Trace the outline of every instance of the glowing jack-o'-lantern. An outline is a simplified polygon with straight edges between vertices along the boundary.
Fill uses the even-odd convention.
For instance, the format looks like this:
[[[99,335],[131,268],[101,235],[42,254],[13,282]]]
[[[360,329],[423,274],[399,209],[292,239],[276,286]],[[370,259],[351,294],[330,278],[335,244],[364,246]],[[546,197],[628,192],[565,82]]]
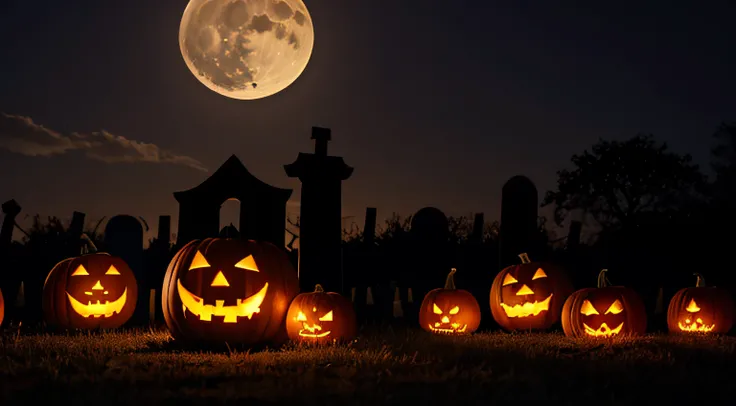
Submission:
[[[286,325],[289,338],[295,341],[311,343],[321,343],[337,341],[348,341],[354,338],[356,331],[356,316],[351,302],[339,294],[332,292],[325,292],[321,285],[316,285],[315,292],[299,294],[290,305],[286,318]]]
[[[562,305],[569,294],[574,290],[567,274],[564,270],[552,264],[539,262],[531,262],[527,254],[523,253],[518,256],[522,259],[522,264],[510,266],[504,269],[495,277],[490,294],[490,305],[493,317],[500,326],[509,331],[534,329],[539,330],[548,329],[559,320],[559,316]]]
[[[734,303],[730,294],[727,290],[714,287],[707,287],[702,276],[696,273],[697,280],[696,286],[679,290],[673,297],[669,303],[667,317],[669,331],[673,333],[728,333],[734,323]]]
[[[76,257],[63,260],[53,267],[46,279],[42,293],[42,304],[45,321],[51,326],[61,328],[104,329],[120,327],[131,318],[134,312],[138,295],[136,279],[132,271],[124,260],[106,253],[98,252],[92,243],[87,241],[89,253]]]
[[[427,293],[420,307],[419,321],[420,325],[424,330],[437,334],[469,334],[477,330],[480,324],[480,306],[472,294],[464,290],[456,289],[454,279],[456,269],[452,268],[446,280],[444,288],[435,289]]]
[[[634,291],[628,288],[620,286],[610,286],[606,277],[607,270],[603,268],[598,277],[598,287],[582,289],[572,294],[565,303],[562,310],[562,325],[565,335],[572,337],[599,337],[603,338],[627,335],[645,334],[647,321],[645,308],[638,294]]]
[[[220,343],[225,342],[251,345],[265,343],[285,335],[284,319],[290,302],[298,292],[298,282],[297,275],[285,253],[271,243],[225,238],[211,238],[203,240],[195,240],[182,247],[169,264],[162,291],[162,302],[164,319],[173,337],[178,340]]]

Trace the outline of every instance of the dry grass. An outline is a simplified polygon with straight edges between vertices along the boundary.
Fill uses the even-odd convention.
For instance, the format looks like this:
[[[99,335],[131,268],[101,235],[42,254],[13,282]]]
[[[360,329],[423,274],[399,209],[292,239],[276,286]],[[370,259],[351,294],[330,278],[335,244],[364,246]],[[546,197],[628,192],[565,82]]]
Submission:
[[[559,334],[530,334],[482,333],[467,337],[440,337],[413,330],[367,333],[350,345],[309,348],[290,346],[279,350],[206,352],[176,349],[166,332],[137,330],[117,333],[62,335],[34,334],[29,336],[6,330],[0,349],[0,405],[19,405],[51,400],[75,405],[156,404],[186,405],[238,404],[242,405],[286,403],[295,404],[445,404],[546,404],[631,405],[651,402],[696,403],[716,400],[733,401],[736,389],[731,383],[736,373],[736,338],[651,336],[603,343],[568,339]]]

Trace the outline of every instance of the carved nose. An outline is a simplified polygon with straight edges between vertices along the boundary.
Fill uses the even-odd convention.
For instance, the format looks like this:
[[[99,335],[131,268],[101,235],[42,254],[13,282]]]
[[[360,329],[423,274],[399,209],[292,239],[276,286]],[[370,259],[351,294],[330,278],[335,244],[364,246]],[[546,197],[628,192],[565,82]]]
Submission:
[[[517,295],[529,295],[534,294],[534,291],[530,289],[527,285],[524,284],[519,290],[516,294]]]
[[[441,318],[442,323],[449,323],[450,319],[449,321],[449,317],[445,316],[443,316],[442,320]]]
[[[211,284],[212,287],[228,287],[229,283],[222,272],[223,271],[218,271],[218,272],[213,281]]]
[[[94,286],[93,285],[92,290],[104,290],[104,287],[102,286],[100,281],[98,280]]]

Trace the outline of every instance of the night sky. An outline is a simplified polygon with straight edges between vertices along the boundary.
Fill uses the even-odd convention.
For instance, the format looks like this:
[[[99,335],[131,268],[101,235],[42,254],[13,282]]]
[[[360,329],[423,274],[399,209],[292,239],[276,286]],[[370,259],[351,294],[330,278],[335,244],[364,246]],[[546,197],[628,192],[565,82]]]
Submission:
[[[170,214],[175,232],[179,209],[172,193],[196,186],[234,153],[255,176],[275,186],[294,189],[293,201],[299,200],[299,181],[287,178],[282,165],[293,162],[299,152],[312,152],[311,126],[331,127],[330,154],[342,156],[356,171],[343,187],[343,212],[362,224],[365,206],[377,207],[381,218],[397,212],[406,216],[425,206],[435,206],[454,216],[484,211],[489,221],[500,217],[500,189],[509,177],[522,173],[537,183],[540,199],[556,182],[556,171],[568,165],[571,155],[589,147],[599,139],[622,139],[649,132],[679,153],[691,153],[699,164],[707,166],[712,134],[721,121],[736,119],[736,3],[726,1],[654,2],[553,6],[552,2],[386,0],[366,1],[306,0],[315,26],[315,49],[304,74],[284,92],[253,102],[228,99],[204,87],[188,70],[179,51],[178,29],[187,0],[72,1],[4,0],[0,5],[0,113],[0,186],[0,200],[17,199],[26,213],[70,217],[73,209],[87,213],[88,222],[116,214],[142,215],[155,231],[157,215]],[[103,145],[87,149],[73,133],[94,137]],[[45,129],[6,115],[27,117]],[[296,202],[289,209],[298,214]]]

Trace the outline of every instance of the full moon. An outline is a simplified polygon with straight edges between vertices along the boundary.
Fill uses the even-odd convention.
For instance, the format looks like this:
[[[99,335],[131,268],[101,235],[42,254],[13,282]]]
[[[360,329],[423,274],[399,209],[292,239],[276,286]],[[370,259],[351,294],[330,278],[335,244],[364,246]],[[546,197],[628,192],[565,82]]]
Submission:
[[[179,39],[181,53],[189,69],[199,81],[210,89],[224,96],[241,100],[249,100],[265,98],[281,91],[293,83],[306,68],[312,52],[314,41],[314,34],[311,16],[302,0],[191,0],[185,9],[180,26]]]

